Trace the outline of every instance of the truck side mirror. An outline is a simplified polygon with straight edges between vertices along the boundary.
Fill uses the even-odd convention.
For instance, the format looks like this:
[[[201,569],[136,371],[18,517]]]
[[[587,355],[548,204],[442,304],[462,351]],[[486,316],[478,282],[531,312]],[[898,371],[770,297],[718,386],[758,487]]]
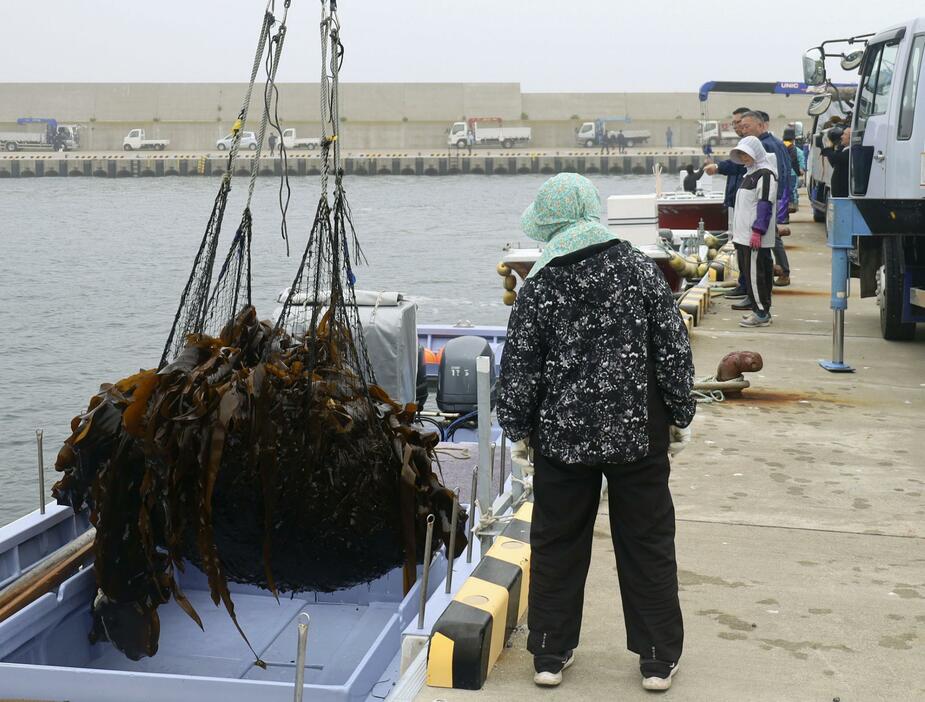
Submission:
[[[817,47],[809,50],[805,53],[802,60],[803,66],[804,82],[808,85],[815,86],[824,84],[826,79],[825,69],[822,49]]]
[[[813,97],[807,109],[808,116],[817,116],[826,112],[831,104],[832,100],[832,95],[825,93]]]
[[[840,67],[844,70],[851,71],[859,67],[864,55],[864,51],[860,50],[843,56],[840,62]]]

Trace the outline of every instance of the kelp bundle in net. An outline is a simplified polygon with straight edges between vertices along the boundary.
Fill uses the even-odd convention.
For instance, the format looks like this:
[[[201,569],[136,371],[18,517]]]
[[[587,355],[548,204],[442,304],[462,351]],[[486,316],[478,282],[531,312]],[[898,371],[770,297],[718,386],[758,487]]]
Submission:
[[[177,573],[189,559],[205,572],[214,603],[222,603],[237,624],[227,581],[252,583],[277,591],[332,590],[370,581],[403,564],[406,589],[413,583],[417,565],[422,559],[426,517],[435,514],[435,548],[449,542],[454,498],[432,471],[431,457],[438,437],[411,426],[414,406],[401,407],[375,385],[354,300],[351,250],[360,255],[343,188],[333,133],[323,139],[325,174],[315,221],[281,317],[274,323],[259,320],[249,295],[250,210],[246,211],[215,284],[203,287],[201,279],[214,263],[212,237],[220,227],[223,209],[213,213],[160,366],[103,386],[84,413],[76,418],[55,466],[65,474],[54,488],[57,499],[78,509],[89,504],[97,530],[95,567],[99,591],[94,603],[94,638],[109,639],[131,659],[156,653],[159,629],[157,608],[172,596],[196,622],[201,622],[179,587]],[[327,16],[328,39],[339,48],[336,19]],[[332,205],[326,192],[329,161],[335,174]],[[461,516],[455,543],[459,554],[466,544]],[[333,52],[333,93],[342,52]]]

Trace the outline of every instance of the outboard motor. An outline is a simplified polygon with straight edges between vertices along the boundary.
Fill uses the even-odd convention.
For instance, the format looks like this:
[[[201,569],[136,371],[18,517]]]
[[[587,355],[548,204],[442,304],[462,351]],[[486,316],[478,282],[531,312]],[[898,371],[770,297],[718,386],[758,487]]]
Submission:
[[[479,356],[488,356],[490,360],[491,406],[495,405],[496,385],[494,354],[488,341],[479,336],[464,336],[452,339],[445,344],[439,366],[436,399],[439,409],[444,412],[467,413],[477,410],[477,383],[476,360]]]
[[[426,371],[425,354],[424,347],[419,345],[418,350],[418,355],[416,377],[416,403],[418,411],[423,410],[427,400],[429,393]]]

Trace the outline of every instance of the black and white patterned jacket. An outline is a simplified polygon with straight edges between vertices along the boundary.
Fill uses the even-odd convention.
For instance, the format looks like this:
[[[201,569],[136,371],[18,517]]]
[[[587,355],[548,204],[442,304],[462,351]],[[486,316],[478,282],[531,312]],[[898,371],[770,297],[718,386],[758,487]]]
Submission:
[[[555,259],[523,284],[511,313],[506,344],[502,355],[497,416],[510,441],[531,437],[531,445],[542,454],[571,464],[629,463],[649,454],[653,398],[667,422],[684,428],[692,421],[696,405],[692,398],[693,364],[688,335],[667,282],[652,260],[621,239]]]

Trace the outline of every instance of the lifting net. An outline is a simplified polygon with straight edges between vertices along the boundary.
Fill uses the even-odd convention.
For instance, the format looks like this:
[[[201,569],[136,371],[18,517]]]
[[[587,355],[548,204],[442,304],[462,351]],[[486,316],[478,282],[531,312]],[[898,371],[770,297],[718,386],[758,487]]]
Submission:
[[[280,21],[272,15],[272,0],[262,24],[251,84],[235,128],[226,171],[159,366],[102,387],[84,414],[76,417],[55,466],[65,474],[54,487],[59,502],[79,509],[88,504],[97,530],[94,565],[98,584],[91,638],[109,640],[132,659],[155,654],[159,635],[157,608],[171,597],[201,626],[201,621],[179,587],[177,573],[190,560],[206,574],[213,601],[224,605],[237,626],[228,581],[256,584],[274,591],[334,590],[373,580],[402,565],[406,592],[416,579],[416,565],[422,561],[427,515],[436,515],[434,549],[449,542],[455,499],[433,473],[431,459],[438,437],[411,426],[415,405],[400,406],[376,385],[356,307],[353,264],[361,255],[343,185],[338,136],[338,75],[343,55],[336,12],[324,8],[322,23],[322,191],[308,241],[278,321],[260,321],[251,303],[250,260],[252,221],[250,206],[263,136],[275,110],[275,76],[286,33],[286,4]],[[218,274],[212,283],[217,244],[254,79],[265,52],[267,73],[263,112],[245,211]],[[455,542],[457,555],[465,548],[465,514],[460,511]]]

